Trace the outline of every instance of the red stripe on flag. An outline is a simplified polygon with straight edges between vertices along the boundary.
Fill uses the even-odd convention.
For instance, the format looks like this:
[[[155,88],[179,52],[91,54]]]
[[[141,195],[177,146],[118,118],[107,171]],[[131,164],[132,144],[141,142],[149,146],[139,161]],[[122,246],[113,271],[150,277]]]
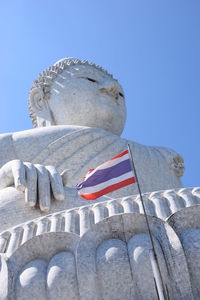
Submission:
[[[128,154],[128,150],[126,150],[121,153],[112,158],[111,160],[113,160],[123,156],[126,154]]]
[[[130,184],[132,184],[136,182],[135,177],[132,177],[130,178],[120,182],[107,187],[106,188],[95,193],[89,194],[79,194],[81,197],[87,200],[94,200],[106,194],[114,191],[121,188],[126,186]]]

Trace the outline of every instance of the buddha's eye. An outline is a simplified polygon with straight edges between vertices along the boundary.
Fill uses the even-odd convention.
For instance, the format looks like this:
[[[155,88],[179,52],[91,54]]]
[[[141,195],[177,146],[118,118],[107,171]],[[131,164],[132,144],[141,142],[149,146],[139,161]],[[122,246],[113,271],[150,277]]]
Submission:
[[[78,77],[86,80],[87,80],[94,83],[97,83],[98,81],[90,77],[86,77],[82,76],[80,77]]]
[[[98,82],[96,80],[92,78],[86,77],[87,80],[93,82]]]
[[[119,94],[123,99],[124,97],[124,96],[120,91]]]

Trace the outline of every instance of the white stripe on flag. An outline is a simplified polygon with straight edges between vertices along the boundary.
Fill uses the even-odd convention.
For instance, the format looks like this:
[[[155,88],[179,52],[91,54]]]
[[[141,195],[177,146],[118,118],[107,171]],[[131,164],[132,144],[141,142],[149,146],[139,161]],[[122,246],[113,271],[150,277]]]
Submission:
[[[87,176],[86,174],[85,180],[92,176],[97,170],[100,170],[109,168],[116,165],[121,162],[129,159],[129,155],[127,154],[123,155],[123,156],[109,161],[105,163],[104,163],[96,168],[90,173]]]
[[[134,177],[133,172],[131,171],[129,172],[124,174],[120,176],[109,180],[97,185],[80,189],[78,193],[81,194],[92,194],[100,191],[112,185],[120,182],[130,178]]]

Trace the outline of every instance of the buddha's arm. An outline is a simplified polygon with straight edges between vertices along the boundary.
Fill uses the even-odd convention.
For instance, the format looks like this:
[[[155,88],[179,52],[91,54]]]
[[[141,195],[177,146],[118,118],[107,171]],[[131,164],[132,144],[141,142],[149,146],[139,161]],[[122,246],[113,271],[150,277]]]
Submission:
[[[13,144],[12,135],[13,134],[9,133],[7,134],[0,134],[0,167],[1,167],[6,163],[11,160],[16,159],[17,159],[17,157],[14,148]]]
[[[16,153],[15,148],[12,137],[12,134],[2,134],[0,137],[0,190],[13,185],[20,191],[25,192],[25,202],[31,207],[36,206],[37,202],[42,211],[48,211],[50,207],[51,199],[51,190],[53,195],[56,200],[64,200],[64,193],[63,184],[61,176],[58,172],[55,167],[51,166],[45,166],[37,164],[33,164],[29,162],[24,162],[20,160]]]

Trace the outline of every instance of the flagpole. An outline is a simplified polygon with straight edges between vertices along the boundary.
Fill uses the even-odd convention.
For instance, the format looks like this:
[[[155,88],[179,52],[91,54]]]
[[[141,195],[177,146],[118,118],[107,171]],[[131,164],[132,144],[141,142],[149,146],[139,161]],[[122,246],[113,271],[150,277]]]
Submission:
[[[131,163],[132,167],[135,177],[139,193],[143,209],[146,223],[147,225],[148,233],[149,235],[152,248],[150,252],[150,259],[154,276],[157,287],[157,289],[159,297],[160,300],[165,300],[169,299],[166,294],[166,293],[163,280],[162,277],[161,272],[158,261],[154,243],[152,234],[149,223],[148,218],[145,207],[144,202],[141,191],[139,183],[135,166],[133,159],[131,148],[129,143],[128,146],[128,150]]]

